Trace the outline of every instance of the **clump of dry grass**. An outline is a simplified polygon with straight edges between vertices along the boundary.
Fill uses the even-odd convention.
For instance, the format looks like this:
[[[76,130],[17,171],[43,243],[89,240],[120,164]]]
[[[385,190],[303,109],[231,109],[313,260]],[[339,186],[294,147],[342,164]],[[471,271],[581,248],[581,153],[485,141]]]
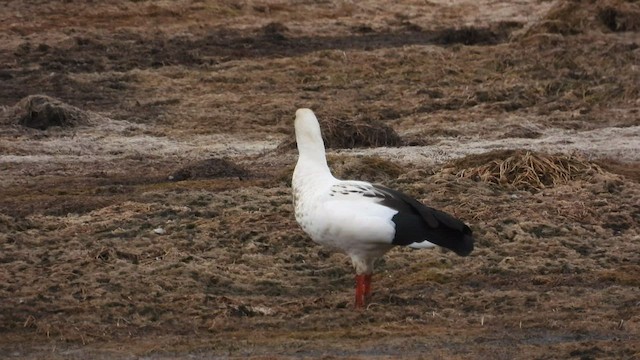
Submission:
[[[613,0],[579,1],[565,0],[556,3],[542,20],[530,28],[525,35],[525,37],[536,34],[547,33],[566,35],[572,35],[595,29],[607,30],[616,32],[621,31],[636,31],[640,30],[640,5],[636,2]]]
[[[595,175],[605,173],[599,166],[585,161],[575,156],[553,155],[538,153],[527,151],[501,150],[479,155],[469,156],[454,163],[457,176],[474,180],[497,184],[503,186],[513,187],[522,190],[535,191],[580,179],[588,180]]]
[[[360,119],[352,121],[341,119],[330,119],[321,122],[325,144],[329,148],[347,148],[370,147],[395,146],[399,146],[403,143],[399,135],[390,127],[380,122],[372,120]]]
[[[177,170],[170,175],[168,179],[175,181],[180,181],[192,179],[206,179],[213,178],[236,177],[241,179],[246,177],[250,174],[246,169],[225,159],[219,158],[212,158],[190,163]]]
[[[8,125],[15,124],[31,128],[42,130],[55,126],[62,127],[73,127],[81,125],[86,125],[91,123],[91,114],[87,112],[56,99],[45,95],[30,95],[21,100],[13,106],[3,111],[0,115],[0,122]]]
[[[360,180],[372,182],[387,182],[396,179],[407,171],[395,163],[376,156],[367,156],[363,157],[343,156],[339,155],[337,156],[329,156],[328,159],[329,164],[334,174],[337,178]]]
[[[261,28],[262,33],[264,38],[272,40],[279,41],[286,39],[285,33],[289,30],[286,26],[281,23],[277,22],[272,22]]]
[[[319,120],[324,142],[326,148],[355,148],[378,147],[388,146],[395,147],[405,144],[394,129],[385,124],[375,120],[359,118],[361,119],[348,120],[336,118]],[[295,136],[291,136],[277,147],[279,149],[290,149],[295,148]]]

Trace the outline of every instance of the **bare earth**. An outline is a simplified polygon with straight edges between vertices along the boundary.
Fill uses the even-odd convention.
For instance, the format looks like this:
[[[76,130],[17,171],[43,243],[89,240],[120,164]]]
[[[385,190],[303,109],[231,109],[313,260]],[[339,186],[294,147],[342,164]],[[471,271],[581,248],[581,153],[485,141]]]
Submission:
[[[640,4],[636,1],[397,1],[222,1],[194,0],[154,1],[8,0],[0,18],[0,358],[40,359],[319,358],[550,359],[640,359]],[[385,123],[399,134],[405,145],[330,150],[330,162],[339,176],[385,183],[466,220],[477,235],[476,251],[465,259],[448,252],[395,249],[377,264],[372,305],[362,311],[352,310],[353,272],[347,258],[313,244],[298,227],[293,216],[289,183],[297,152],[279,144],[291,140],[295,109],[311,107],[321,119],[356,119]],[[588,169],[533,190],[503,180],[464,176],[515,148],[558,158],[577,157]],[[22,125],[21,99],[41,93],[74,108],[81,121],[40,130]]]

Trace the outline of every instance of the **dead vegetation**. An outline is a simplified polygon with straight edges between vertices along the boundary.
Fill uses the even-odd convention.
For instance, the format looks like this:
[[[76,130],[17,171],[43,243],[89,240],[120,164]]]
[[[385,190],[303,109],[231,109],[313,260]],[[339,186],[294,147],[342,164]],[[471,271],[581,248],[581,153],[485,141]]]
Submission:
[[[58,127],[67,128],[90,124],[97,116],[70,105],[66,104],[61,101],[45,95],[31,95],[22,99],[15,105],[4,110],[0,116],[0,124],[12,125],[19,125],[40,130],[44,130],[53,127]]]
[[[600,0],[586,1],[564,0],[557,1],[551,9],[542,20],[532,25],[527,31],[525,36],[547,33],[566,35],[574,35],[594,30],[620,32],[640,30],[640,6],[637,1],[613,0]]]
[[[351,120],[336,118],[321,120],[320,121],[326,148],[350,148],[367,147],[398,146],[402,145],[402,141],[395,131],[390,127],[378,121],[362,118]]]
[[[375,183],[384,183],[396,179],[406,171],[403,167],[391,161],[379,157],[371,156],[358,157],[334,155],[328,158],[328,162],[334,176],[341,179],[358,180],[367,181]]]
[[[136,127],[80,126],[71,131],[25,131],[13,115],[1,123],[0,155],[0,358],[181,358],[190,357],[269,358],[402,357],[529,359],[603,358],[630,359],[640,354],[640,311],[637,293],[640,258],[638,162],[636,153],[617,151],[637,134],[639,85],[636,1],[458,1],[454,2],[200,1],[196,0],[87,2],[9,0],[0,16],[0,105],[9,110],[26,95],[44,93],[92,112],[136,123]],[[296,107],[311,107],[326,121],[327,144],[335,149],[329,159],[337,177],[381,182],[466,220],[478,238],[473,256],[463,259],[444,252],[395,249],[378,263],[372,307],[362,312],[351,311],[352,269],[347,258],[311,243],[295,223],[289,186],[295,158],[292,132],[287,134],[286,151],[270,151],[291,129]],[[560,132],[568,134],[549,146],[551,152],[597,130],[611,141],[585,150],[589,160],[571,155],[516,151],[469,156],[436,173],[450,155],[442,149],[459,149],[458,156],[475,151],[463,147],[480,138],[508,145],[534,143]],[[423,147],[384,149],[409,144]]]
[[[504,187],[532,191],[536,191],[577,180],[590,181],[594,176],[604,174],[603,170],[597,165],[575,156],[568,155],[554,155],[530,152],[531,151],[494,151],[478,155],[468,156],[453,163],[454,172],[459,177],[496,184]]]

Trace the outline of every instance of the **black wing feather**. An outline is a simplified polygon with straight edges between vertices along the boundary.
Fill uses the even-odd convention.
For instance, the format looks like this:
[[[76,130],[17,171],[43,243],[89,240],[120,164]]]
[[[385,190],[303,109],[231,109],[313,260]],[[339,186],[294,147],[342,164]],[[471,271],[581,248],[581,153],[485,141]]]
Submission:
[[[396,245],[408,245],[421,242],[426,240],[437,245],[447,248],[462,256],[470,255],[474,247],[474,241],[471,230],[465,223],[442,211],[426,206],[415,199],[401,192],[378,185],[373,185],[376,192],[380,193],[381,203],[398,211],[392,219],[396,226],[396,233],[392,243]]]

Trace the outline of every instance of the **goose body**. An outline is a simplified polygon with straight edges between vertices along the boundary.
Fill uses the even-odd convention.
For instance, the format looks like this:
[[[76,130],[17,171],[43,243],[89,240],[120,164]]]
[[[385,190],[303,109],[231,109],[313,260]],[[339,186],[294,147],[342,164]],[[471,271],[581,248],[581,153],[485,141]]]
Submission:
[[[371,289],[370,285],[374,261],[395,246],[401,245],[416,248],[445,247],[464,257],[472,252],[474,241],[471,230],[461,221],[446,213],[426,206],[406,194],[381,186],[362,181],[339,180],[333,176],[327,164],[324,145],[319,124],[314,113],[308,109],[298,109],[296,113],[295,131],[299,157],[293,174],[292,185],[296,220],[313,241],[345,253],[350,257],[356,272],[356,307],[362,307],[369,298]]]

